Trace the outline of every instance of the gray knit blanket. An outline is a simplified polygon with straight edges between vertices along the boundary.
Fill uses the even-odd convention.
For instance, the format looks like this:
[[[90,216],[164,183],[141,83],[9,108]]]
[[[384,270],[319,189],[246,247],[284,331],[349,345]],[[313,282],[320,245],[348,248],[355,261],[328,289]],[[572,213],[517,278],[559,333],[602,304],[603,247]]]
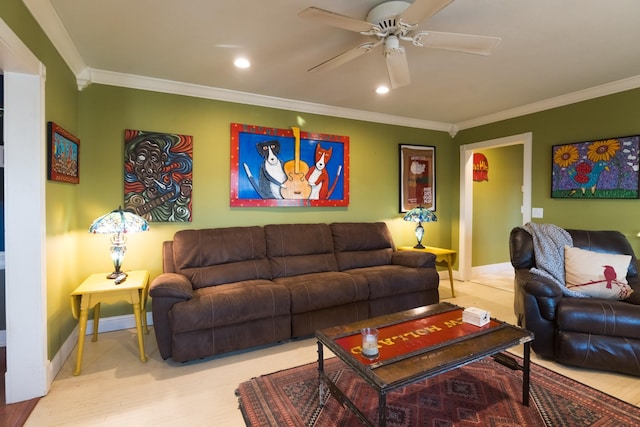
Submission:
[[[564,296],[579,297],[585,297],[585,295],[568,289],[565,284],[565,267],[564,246],[573,246],[573,241],[571,235],[564,229],[552,224],[539,224],[530,222],[521,227],[532,236],[534,249],[534,254],[536,261],[536,267],[531,268],[531,272],[547,278],[560,286]]]

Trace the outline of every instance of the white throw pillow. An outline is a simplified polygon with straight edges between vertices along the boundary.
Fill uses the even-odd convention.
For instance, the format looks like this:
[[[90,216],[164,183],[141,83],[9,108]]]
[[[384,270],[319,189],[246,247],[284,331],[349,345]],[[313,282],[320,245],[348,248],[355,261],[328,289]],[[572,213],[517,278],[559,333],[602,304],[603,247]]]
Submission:
[[[622,300],[627,298],[633,291],[627,283],[626,276],[631,259],[630,255],[600,253],[573,247],[565,246],[564,250],[565,258],[565,284],[568,289],[595,298]]]

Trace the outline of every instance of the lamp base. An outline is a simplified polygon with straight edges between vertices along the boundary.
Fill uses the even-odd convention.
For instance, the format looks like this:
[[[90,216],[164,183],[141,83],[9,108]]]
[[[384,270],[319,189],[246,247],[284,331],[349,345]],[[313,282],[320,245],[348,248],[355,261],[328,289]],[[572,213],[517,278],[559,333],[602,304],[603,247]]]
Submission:
[[[124,275],[126,278],[128,274],[120,271],[115,271],[106,276],[107,279],[115,279],[122,275]]]
[[[418,244],[413,247],[416,249],[425,249],[425,245],[424,247],[421,243]]]

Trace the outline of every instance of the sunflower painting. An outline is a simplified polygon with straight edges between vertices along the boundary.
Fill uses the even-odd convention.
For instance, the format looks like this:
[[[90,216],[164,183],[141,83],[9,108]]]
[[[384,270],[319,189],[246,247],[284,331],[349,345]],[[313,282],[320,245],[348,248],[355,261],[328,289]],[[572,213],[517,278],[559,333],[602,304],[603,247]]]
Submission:
[[[638,187],[639,165],[638,163],[640,136],[627,136],[593,141],[552,146],[552,188],[551,197],[556,198],[622,199],[638,199]]]

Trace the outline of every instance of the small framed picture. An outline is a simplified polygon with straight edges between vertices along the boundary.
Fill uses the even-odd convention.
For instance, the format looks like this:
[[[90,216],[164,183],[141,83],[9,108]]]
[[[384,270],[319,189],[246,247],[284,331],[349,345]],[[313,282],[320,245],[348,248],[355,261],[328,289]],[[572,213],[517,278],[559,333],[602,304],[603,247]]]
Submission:
[[[402,213],[407,212],[416,207],[421,206],[432,211],[436,211],[435,184],[435,146],[400,145],[400,204],[399,209]]]
[[[77,184],[79,183],[79,156],[80,140],[69,132],[52,122],[48,122],[48,130],[47,134],[48,144],[48,180]]]

